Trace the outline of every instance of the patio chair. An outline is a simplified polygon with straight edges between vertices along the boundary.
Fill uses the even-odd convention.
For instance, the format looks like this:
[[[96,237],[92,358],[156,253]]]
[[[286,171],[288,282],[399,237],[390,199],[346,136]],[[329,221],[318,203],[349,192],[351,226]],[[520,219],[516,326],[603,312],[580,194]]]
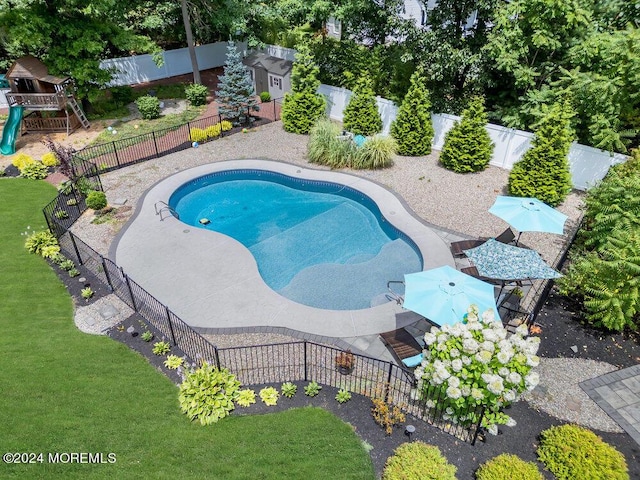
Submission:
[[[420,364],[423,356],[422,353],[423,348],[413,335],[412,335],[404,328],[398,329],[382,333],[381,332],[380,337],[383,342],[390,350],[399,363],[408,368],[413,368]]]
[[[469,240],[464,240],[451,243],[451,253],[456,257],[464,256],[464,250],[466,250],[477,247],[481,245],[489,239],[487,238],[483,239]],[[512,229],[509,227],[494,239],[502,243],[508,244],[512,243],[516,240],[516,236]]]

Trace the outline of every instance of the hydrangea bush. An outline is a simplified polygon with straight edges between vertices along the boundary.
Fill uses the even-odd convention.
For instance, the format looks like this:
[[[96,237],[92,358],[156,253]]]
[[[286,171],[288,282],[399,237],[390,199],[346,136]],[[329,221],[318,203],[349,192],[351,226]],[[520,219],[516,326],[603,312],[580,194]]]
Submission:
[[[485,408],[482,424],[490,433],[496,434],[498,424],[515,425],[515,421],[500,410],[517,399],[523,392],[532,390],[539,383],[539,375],[531,370],[539,364],[538,350],[540,339],[536,337],[528,337],[527,325],[520,325],[514,334],[509,334],[500,321],[495,319],[491,310],[486,311],[479,318],[477,306],[471,305],[463,321],[450,326],[434,327],[425,334],[425,348],[423,363],[415,369],[415,375],[418,382],[418,395],[425,399],[429,408],[436,408],[444,412],[444,419],[462,425],[475,423],[481,407]],[[441,398],[437,406],[432,398]]]

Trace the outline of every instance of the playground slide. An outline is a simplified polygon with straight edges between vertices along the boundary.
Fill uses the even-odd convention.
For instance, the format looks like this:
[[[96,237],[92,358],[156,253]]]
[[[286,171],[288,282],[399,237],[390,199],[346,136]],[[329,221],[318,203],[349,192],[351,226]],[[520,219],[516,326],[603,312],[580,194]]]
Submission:
[[[17,137],[19,133],[24,108],[21,106],[10,107],[9,116],[5,124],[0,145],[0,152],[4,155],[11,155],[15,153],[15,145]]]

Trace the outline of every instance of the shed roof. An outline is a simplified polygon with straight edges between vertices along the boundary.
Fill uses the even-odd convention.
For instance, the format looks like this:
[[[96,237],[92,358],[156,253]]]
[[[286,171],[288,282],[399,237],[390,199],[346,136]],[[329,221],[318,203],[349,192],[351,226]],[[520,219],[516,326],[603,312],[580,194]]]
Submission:
[[[58,77],[48,74],[48,69],[40,60],[32,56],[26,56],[16,60],[6,73],[6,77],[12,79],[22,78],[35,79],[44,82],[54,84],[62,84],[70,78],[68,77]]]
[[[292,61],[268,55],[267,53],[261,52],[254,52],[245,58],[242,62],[246,65],[252,67],[264,68],[269,72],[280,76],[284,76],[291,71],[293,63]]]

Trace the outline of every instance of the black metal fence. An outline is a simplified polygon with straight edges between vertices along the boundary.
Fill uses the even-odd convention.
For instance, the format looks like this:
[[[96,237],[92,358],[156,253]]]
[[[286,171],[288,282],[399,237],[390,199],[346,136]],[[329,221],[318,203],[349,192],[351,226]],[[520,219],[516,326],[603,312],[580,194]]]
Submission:
[[[194,142],[205,143],[242,130],[242,126],[233,127],[230,122],[224,122],[223,116],[217,115],[191,121],[183,124],[106,143],[87,147],[73,154],[74,161],[72,165],[74,176],[80,176],[84,174],[82,170],[83,162],[88,161],[92,162],[100,173],[104,173],[130,165],[146,161],[190,148]],[[247,115],[251,122],[260,121],[274,121],[279,119],[280,111],[280,104],[275,100],[261,105],[264,115],[258,116]]]
[[[233,372],[243,385],[252,385],[290,381],[312,381],[374,398],[382,398],[409,413],[464,441],[475,443],[479,431],[482,409],[475,409],[466,416],[479,419],[469,425],[458,425],[446,420],[445,412],[441,410],[440,390],[427,391],[428,399],[420,399],[416,390],[416,381],[412,372],[393,363],[354,353],[355,362],[353,370],[345,375],[338,370],[335,359],[341,350],[335,347],[304,341],[289,343],[219,349],[192,328],[131,278],[111,260],[102,256],[70,231],[66,231],[59,238],[62,254],[87,269],[114,292],[125,303],[144,318],[170,342],[181,349],[192,361],[202,359]]]

